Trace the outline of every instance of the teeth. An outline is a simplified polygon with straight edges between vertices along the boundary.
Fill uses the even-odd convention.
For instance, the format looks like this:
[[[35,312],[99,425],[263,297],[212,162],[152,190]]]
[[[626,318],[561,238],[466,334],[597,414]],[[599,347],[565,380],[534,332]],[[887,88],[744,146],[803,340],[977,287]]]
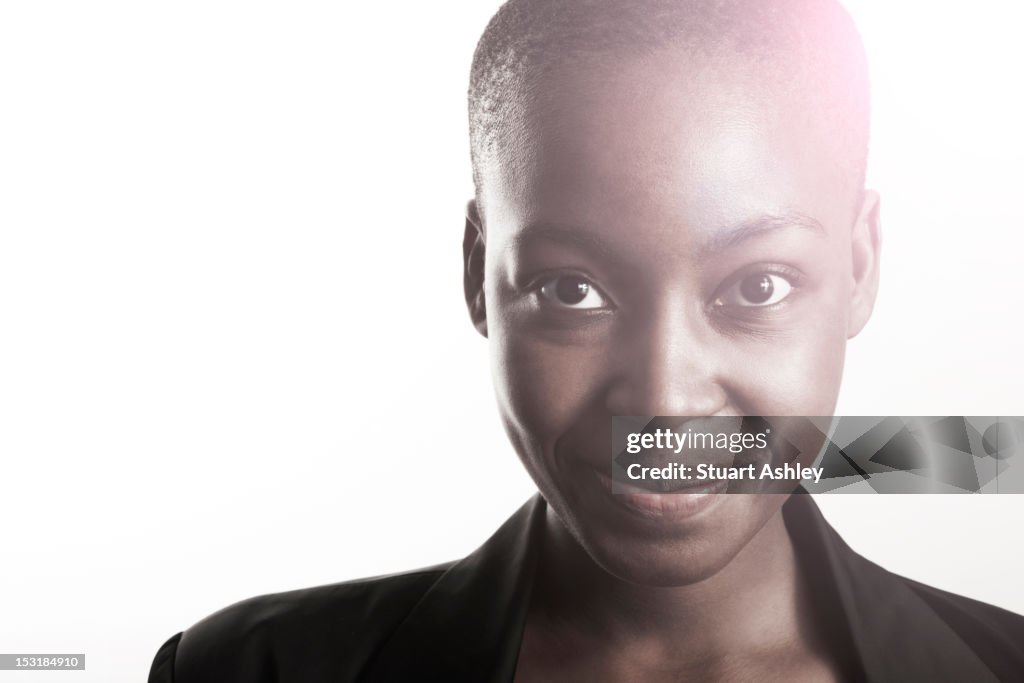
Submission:
[[[681,493],[691,489],[699,489],[707,486],[708,482],[698,482],[686,480],[667,480],[663,479],[657,480],[652,479],[629,483],[621,482],[619,483],[641,493]]]
[[[701,492],[709,486],[730,478],[727,474],[744,468],[733,464],[715,465],[715,477],[710,479],[682,478],[639,478],[627,481],[622,480],[616,481],[620,491],[627,489],[631,492],[659,494],[693,494]]]
[[[691,487],[693,485],[686,482],[669,480],[656,480],[658,489],[663,492],[672,492]]]

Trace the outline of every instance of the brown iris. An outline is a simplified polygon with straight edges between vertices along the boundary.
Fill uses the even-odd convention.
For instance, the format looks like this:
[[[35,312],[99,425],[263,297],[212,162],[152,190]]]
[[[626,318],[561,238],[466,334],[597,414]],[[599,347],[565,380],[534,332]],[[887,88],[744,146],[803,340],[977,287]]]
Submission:
[[[772,297],[775,288],[773,283],[771,277],[765,274],[762,274],[750,277],[743,280],[740,285],[740,291],[744,299],[751,303],[757,304],[766,302]]]

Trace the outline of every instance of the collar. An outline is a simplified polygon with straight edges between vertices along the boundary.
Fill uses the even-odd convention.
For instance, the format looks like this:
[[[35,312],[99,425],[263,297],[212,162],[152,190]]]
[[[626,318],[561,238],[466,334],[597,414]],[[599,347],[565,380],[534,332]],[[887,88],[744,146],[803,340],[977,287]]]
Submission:
[[[494,535],[477,550],[445,571],[425,594],[377,654],[365,673],[367,680],[394,681],[428,678],[449,681],[513,681],[543,530],[546,503],[538,492],[504,523]],[[980,683],[998,683],[996,676],[944,620],[904,580],[853,552],[825,519],[811,496],[801,486],[782,507],[783,518],[797,549],[798,558],[824,620],[852,645],[858,670],[850,678],[872,682],[958,680]]]
[[[870,682],[948,680],[997,683],[998,679],[973,650],[910,585],[907,579],[894,574],[867,560],[852,550],[825,519],[813,498],[800,486],[782,508],[785,524],[794,543],[801,567],[825,620],[835,625],[852,645],[861,671],[857,677]]]
[[[363,678],[374,681],[440,680],[454,682],[513,681],[543,531],[546,503],[538,492],[522,506],[477,550],[445,571],[421,599],[373,659]]]

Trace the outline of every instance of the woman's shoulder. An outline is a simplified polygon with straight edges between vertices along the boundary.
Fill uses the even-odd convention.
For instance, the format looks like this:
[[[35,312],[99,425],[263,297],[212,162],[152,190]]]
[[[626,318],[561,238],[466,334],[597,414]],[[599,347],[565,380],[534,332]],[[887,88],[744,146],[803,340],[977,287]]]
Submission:
[[[1024,616],[995,605],[937,588],[905,577],[900,578],[963,640],[999,675],[1001,680],[1019,680],[1024,671]]]
[[[545,517],[545,502],[536,493],[476,550],[460,560],[405,572],[250,598],[221,610],[167,641],[154,658],[149,683],[267,683],[370,680],[500,680],[510,678],[514,665]]]
[[[285,671],[297,680],[320,678],[327,680],[349,680],[362,668],[382,642],[397,627],[452,562],[420,569],[253,597],[225,607],[168,640],[154,657],[149,683],[181,683],[279,680],[275,672]],[[344,654],[325,661],[325,653]]]

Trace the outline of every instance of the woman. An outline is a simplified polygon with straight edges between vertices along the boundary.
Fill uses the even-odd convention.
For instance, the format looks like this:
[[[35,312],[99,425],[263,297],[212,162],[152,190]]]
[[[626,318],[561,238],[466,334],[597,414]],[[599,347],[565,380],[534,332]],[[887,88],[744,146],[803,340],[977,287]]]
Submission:
[[[255,598],[227,608],[169,640],[155,657],[150,681],[832,680],[967,681],[1019,680],[1024,673],[1024,617],[896,576],[854,554],[824,520],[810,495],[731,493],[722,488],[614,493],[608,451],[613,416],[830,415],[836,405],[846,344],[869,320],[879,283],[878,195],[863,188],[868,138],[868,85],[863,49],[847,14],[834,2],[509,1],[492,20],[477,48],[470,85],[470,129],[477,197],[468,205],[464,242],[464,284],[471,321],[490,344],[498,404],[507,433],[540,492],[475,553],[458,562],[401,574]]]

